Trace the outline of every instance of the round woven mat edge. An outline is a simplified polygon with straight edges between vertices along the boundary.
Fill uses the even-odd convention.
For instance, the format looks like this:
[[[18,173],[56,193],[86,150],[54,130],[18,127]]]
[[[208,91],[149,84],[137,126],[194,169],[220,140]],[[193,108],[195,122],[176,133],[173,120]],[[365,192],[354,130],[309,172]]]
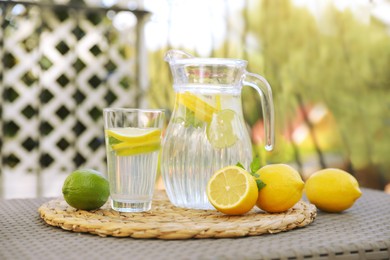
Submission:
[[[71,207],[61,198],[55,199],[42,204],[38,210],[41,218],[49,225],[75,232],[81,232],[94,234],[104,237],[108,236],[121,237],[165,239],[218,238],[227,238],[253,236],[271,233],[276,233],[306,226],[313,222],[317,214],[315,206],[303,201],[298,202],[294,207],[283,213],[273,214],[266,213],[258,209],[254,209],[242,216],[228,216],[213,210],[194,210],[175,207],[169,201],[164,194],[158,192],[153,201],[151,211],[140,213],[121,213],[111,209],[108,202],[100,209],[91,211],[77,210]]]

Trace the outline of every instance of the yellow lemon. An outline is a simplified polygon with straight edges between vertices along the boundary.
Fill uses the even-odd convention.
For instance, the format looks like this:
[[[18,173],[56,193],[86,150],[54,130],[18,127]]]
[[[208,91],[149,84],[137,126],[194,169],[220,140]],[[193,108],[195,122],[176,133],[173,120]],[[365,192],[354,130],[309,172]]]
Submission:
[[[212,120],[206,129],[206,133],[209,141],[214,148],[224,148],[229,147],[235,144],[238,139],[236,132],[237,127],[240,123],[239,122],[238,116],[233,110],[225,109],[213,114]]]
[[[127,127],[125,128],[113,128],[105,130],[107,140],[107,144],[112,150],[116,152],[118,156],[127,156],[139,154],[144,153],[152,152],[160,149],[160,142],[161,130],[157,128],[147,128],[145,129],[141,128]]]
[[[71,173],[65,180],[62,188],[62,192],[65,200],[69,205],[75,208],[85,210],[91,210],[99,208],[104,205],[108,198],[110,193],[109,190],[109,184],[107,180],[98,172],[94,170],[90,169],[80,169]]]
[[[272,213],[284,212],[292,207],[301,199],[303,191],[304,184],[299,173],[295,169],[288,165],[284,164],[271,164],[263,167],[256,172],[260,177],[256,177],[266,184],[266,186],[259,190],[258,198],[256,205],[261,209],[267,212]]]
[[[108,129],[106,130],[106,134],[111,137],[113,137],[121,141],[126,142],[137,142],[142,143],[146,141],[151,138],[159,138],[161,133],[160,129],[156,128],[143,128],[129,127],[125,127],[123,128],[114,128]]]
[[[208,182],[207,187],[207,195],[210,202],[217,210],[225,214],[232,215],[238,215],[245,214],[253,208],[256,202],[258,194],[257,184],[253,176],[243,169],[236,166],[228,166],[215,172]]]
[[[310,176],[305,185],[305,190],[308,200],[321,210],[328,212],[340,212],[351,207],[354,203],[362,194],[359,188],[359,185],[356,179],[349,173],[339,169],[330,168],[322,170],[316,172]]]
[[[196,95],[193,94],[189,92],[183,92],[185,93],[181,93],[177,94],[177,99],[179,103],[180,103],[193,112],[194,112],[194,116],[200,120],[208,123],[211,121],[213,113],[217,112],[219,110],[218,109],[202,99]],[[218,107],[218,102],[217,105]]]

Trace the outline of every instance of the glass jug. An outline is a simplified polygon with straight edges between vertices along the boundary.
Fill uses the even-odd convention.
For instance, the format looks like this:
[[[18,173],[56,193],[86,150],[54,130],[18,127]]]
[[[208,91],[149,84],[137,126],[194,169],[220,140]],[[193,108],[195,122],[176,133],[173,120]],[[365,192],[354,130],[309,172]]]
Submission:
[[[243,115],[241,99],[241,91],[243,84],[255,88],[261,97],[266,143],[265,150],[272,150],[274,142],[274,112],[271,87],[263,77],[246,71],[247,62],[240,59],[196,58],[182,51],[171,50],[166,53],[165,60],[169,63],[173,78],[173,86],[176,94],[174,109],[164,136],[161,157],[161,172],[168,197],[175,206],[196,209],[212,209],[206,194],[207,183],[215,171],[226,166],[234,165],[239,162],[247,168],[252,160],[252,146]]]

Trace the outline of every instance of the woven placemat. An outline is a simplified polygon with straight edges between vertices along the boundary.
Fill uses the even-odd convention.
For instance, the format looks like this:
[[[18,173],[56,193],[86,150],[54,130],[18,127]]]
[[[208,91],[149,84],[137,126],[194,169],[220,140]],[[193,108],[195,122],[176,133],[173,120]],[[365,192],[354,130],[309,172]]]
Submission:
[[[166,197],[165,193],[157,192],[152,204],[151,211],[140,213],[122,213],[112,210],[108,203],[98,210],[91,211],[77,210],[71,207],[62,199],[55,199],[41,205],[38,210],[41,217],[47,224],[76,232],[86,232],[99,235],[103,237],[107,236],[141,238],[176,239],[205,238],[224,238],[254,236],[269,233],[276,233],[308,225],[316,218],[316,209],[314,205],[301,201],[287,212],[275,214],[268,214],[256,208],[243,216],[228,216],[213,210],[196,210],[180,208],[173,206]]]

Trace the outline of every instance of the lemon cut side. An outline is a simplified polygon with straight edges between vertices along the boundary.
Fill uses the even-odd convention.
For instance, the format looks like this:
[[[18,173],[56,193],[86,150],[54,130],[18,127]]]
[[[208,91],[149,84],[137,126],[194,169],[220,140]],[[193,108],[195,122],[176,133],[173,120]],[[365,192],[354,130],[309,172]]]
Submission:
[[[218,149],[225,148],[229,147],[234,145],[238,139],[238,137],[236,133],[239,123],[237,123],[239,119],[237,114],[232,110],[228,109],[224,109],[214,114],[210,123],[207,127],[206,131],[207,137],[210,143],[213,147]]]
[[[225,214],[232,215],[238,215],[245,214],[253,208],[257,200],[258,192],[256,182],[252,176],[248,172],[241,168],[236,166],[229,166],[219,170],[212,176],[207,185],[207,195],[210,202],[217,210]]]

